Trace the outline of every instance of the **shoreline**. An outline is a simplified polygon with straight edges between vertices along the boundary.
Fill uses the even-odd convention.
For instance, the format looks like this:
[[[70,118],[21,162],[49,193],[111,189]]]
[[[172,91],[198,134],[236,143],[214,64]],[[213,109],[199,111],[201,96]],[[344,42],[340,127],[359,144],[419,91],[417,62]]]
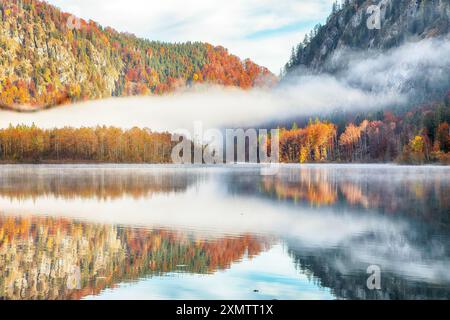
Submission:
[[[204,167],[221,167],[231,165],[243,166],[268,165],[263,163],[245,163],[229,164],[225,163],[221,164],[183,164],[165,163],[157,162],[159,163],[137,162],[117,162],[87,161],[22,161],[24,162],[4,161],[0,161],[0,166],[23,165],[35,166],[44,165],[109,165],[107,166],[116,165],[126,166],[145,165],[156,165],[160,166],[165,165],[169,166]],[[421,164],[414,164],[391,162],[312,162],[310,163],[278,163],[282,166],[291,166],[296,165],[300,166],[325,165],[323,166],[331,165],[352,166],[364,165],[371,166],[386,165],[402,167],[425,167],[429,166],[438,167],[450,167],[450,164],[432,162]]]

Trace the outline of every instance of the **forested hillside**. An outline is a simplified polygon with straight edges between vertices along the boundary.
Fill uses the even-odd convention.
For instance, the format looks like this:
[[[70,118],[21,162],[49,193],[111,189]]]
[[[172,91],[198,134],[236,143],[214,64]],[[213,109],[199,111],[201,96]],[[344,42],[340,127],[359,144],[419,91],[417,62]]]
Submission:
[[[71,102],[115,96],[125,96],[167,93],[180,86],[206,82],[229,86],[237,86],[245,89],[255,86],[264,85],[277,79],[266,69],[255,64],[249,60],[242,61],[222,47],[217,47],[204,43],[193,43],[171,44],[140,39],[130,34],[120,33],[108,27],[105,28],[92,21],[77,19],[44,2],[37,0],[0,0],[0,107],[26,111]]]
[[[447,35],[450,30],[450,2],[446,0],[386,0],[382,1],[362,0],[343,0],[335,3],[325,25],[318,25],[307,35],[303,41],[293,48],[291,59],[286,65],[286,70],[288,74],[295,71],[301,66],[318,71],[329,71],[327,61],[336,51],[346,48],[357,50],[377,49],[383,51],[397,47],[409,41],[418,41],[422,39]],[[378,5],[380,9],[380,28],[368,28],[367,21],[371,15],[367,14],[369,6]]]

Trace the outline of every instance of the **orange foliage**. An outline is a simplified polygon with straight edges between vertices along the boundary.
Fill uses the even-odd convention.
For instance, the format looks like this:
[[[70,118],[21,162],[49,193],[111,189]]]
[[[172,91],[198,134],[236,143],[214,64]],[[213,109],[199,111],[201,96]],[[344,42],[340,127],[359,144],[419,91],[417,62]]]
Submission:
[[[319,162],[331,159],[334,149],[336,137],[336,126],[330,123],[318,121],[310,122],[308,126],[303,129],[281,130],[280,135],[280,157],[283,162],[298,162],[303,163],[315,161]]]

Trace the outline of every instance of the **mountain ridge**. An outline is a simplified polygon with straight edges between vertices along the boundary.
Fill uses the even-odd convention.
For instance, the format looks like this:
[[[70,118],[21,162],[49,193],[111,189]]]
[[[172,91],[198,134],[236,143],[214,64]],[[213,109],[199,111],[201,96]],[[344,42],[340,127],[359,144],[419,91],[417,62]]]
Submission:
[[[38,0],[0,1],[0,108],[23,112],[36,111],[57,105],[94,99],[166,93],[196,83],[209,83],[248,89],[255,86],[271,85],[277,81],[276,77],[267,69],[256,64],[249,59],[242,61],[222,47],[200,42],[170,43],[141,39],[129,33],[120,33],[109,27],[103,27],[95,22],[76,18],[43,1]]]
[[[345,0],[340,6],[336,1],[333,7],[332,12],[325,25],[318,25],[305,37],[304,41],[293,48],[291,58],[285,67],[286,74],[293,74],[300,66],[317,72],[328,71],[326,62],[338,50],[348,48],[355,50],[375,49],[385,51],[401,45],[409,41],[416,41],[428,38],[448,35],[450,31],[450,2],[446,0],[386,0],[382,1],[364,0]],[[368,27],[369,19],[374,17],[375,12],[370,10],[370,6],[379,12],[379,27]]]

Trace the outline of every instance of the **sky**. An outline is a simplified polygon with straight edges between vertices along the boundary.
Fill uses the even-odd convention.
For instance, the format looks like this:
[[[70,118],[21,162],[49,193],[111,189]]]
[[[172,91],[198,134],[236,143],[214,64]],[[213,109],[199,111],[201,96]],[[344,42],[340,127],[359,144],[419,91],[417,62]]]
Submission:
[[[87,20],[91,19],[105,26],[109,26],[123,32],[129,32],[146,39],[173,42],[200,41],[224,46],[232,53],[238,55],[241,59],[249,58],[259,64],[267,67],[276,75],[288,60],[293,46],[302,41],[305,35],[318,23],[324,23],[331,10],[333,0],[229,0],[223,1],[213,0],[102,0],[47,0],[47,2]]]

